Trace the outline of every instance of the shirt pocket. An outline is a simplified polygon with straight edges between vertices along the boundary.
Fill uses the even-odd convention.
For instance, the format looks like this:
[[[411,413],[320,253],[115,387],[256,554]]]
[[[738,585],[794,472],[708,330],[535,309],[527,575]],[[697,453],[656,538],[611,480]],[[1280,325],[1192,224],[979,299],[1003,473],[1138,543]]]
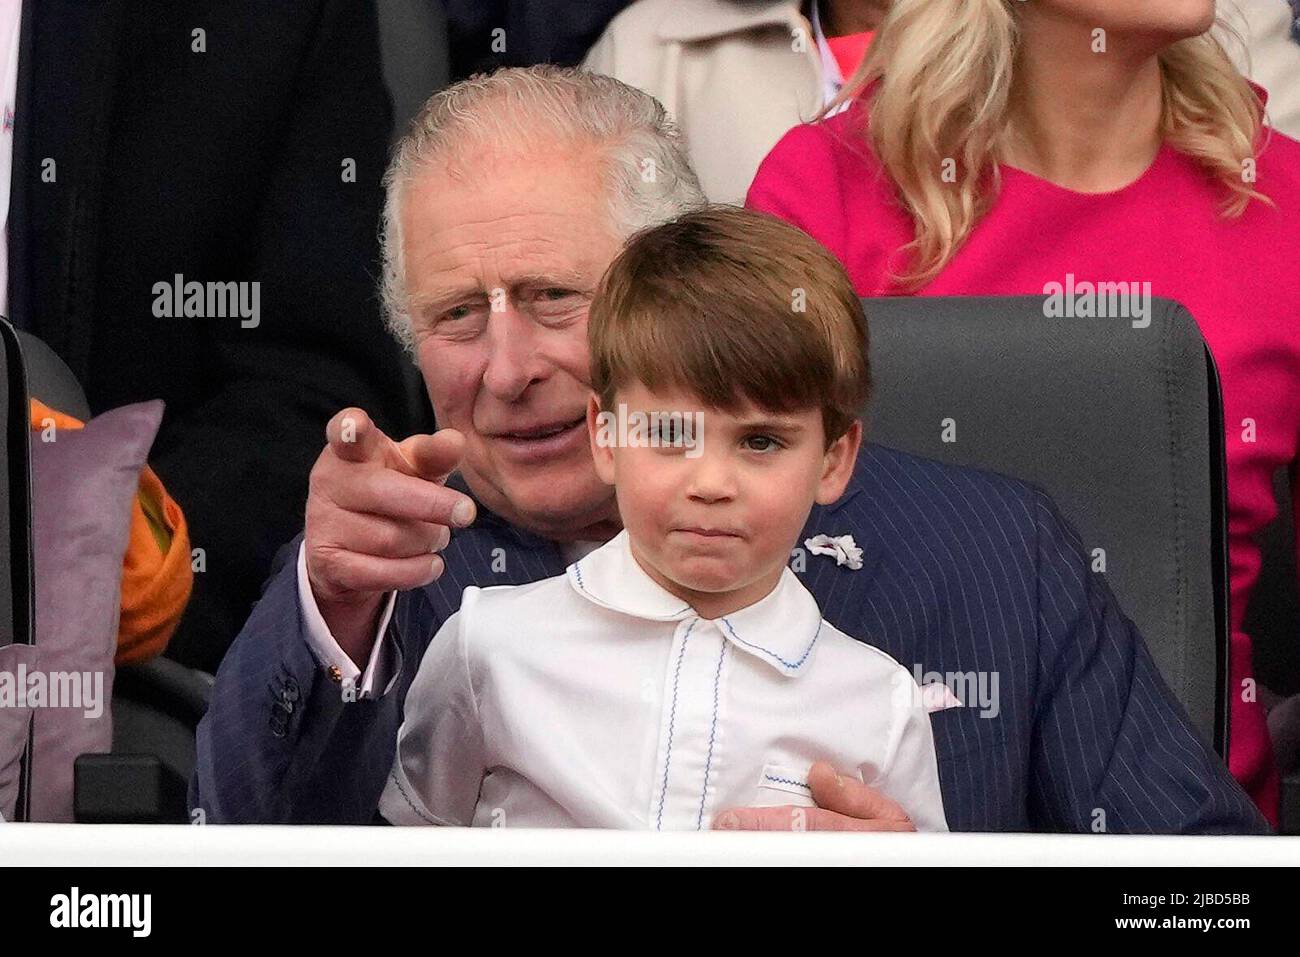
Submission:
[[[755,806],[776,806],[789,805],[809,807],[815,806],[807,779],[810,768],[771,763],[764,766],[757,782],[758,799]]]

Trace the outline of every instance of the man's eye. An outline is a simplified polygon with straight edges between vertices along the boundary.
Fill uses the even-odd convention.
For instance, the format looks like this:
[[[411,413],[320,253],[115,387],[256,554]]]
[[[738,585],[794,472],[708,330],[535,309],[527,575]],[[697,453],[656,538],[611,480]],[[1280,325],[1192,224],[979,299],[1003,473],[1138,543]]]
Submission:
[[[541,290],[540,294],[540,298],[549,301],[559,301],[575,294],[573,290],[555,287]]]
[[[471,339],[480,334],[486,322],[486,304],[467,302],[450,307],[438,314],[428,328],[431,333],[443,338],[456,340]]]

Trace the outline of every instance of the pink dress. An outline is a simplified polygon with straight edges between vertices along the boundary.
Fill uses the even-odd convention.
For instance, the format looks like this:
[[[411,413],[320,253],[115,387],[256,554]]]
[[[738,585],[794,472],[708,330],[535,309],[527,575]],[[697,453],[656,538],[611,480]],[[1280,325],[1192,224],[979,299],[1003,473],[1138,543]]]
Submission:
[[[1012,167],[1002,166],[1003,187],[997,202],[941,274],[917,293],[925,296],[1043,294],[1046,283],[1117,281],[1151,282],[1153,295],[1181,301],[1195,318],[1216,360],[1223,384],[1227,441],[1232,639],[1230,771],[1276,826],[1279,784],[1263,710],[1253,693],[1250,639],[1240,626],[1262,563],[1254,536],[1277,515],[1271,479],[1278,468],[1296,463],[1300,440],[1300,143],[1273,131],[1257,162],[1256,187],[1276,203],[1276,209],[1252,201],[1242,219],[1226,220],[1216,216],[1223,189],[1188,158],[1166,144],[1146,173],[1127,187],[1107,194],[1080,194]],[[749,191],[748,204],[798,225],[839,257],[862,296],[901,295],[888,274],[902,265],[896,251],[913,238],[913,226],[859,130],[864,114],[860,104],[821,123],[795,127],[764,160]],[[1292,492],[1300,503],[1300,482]]]

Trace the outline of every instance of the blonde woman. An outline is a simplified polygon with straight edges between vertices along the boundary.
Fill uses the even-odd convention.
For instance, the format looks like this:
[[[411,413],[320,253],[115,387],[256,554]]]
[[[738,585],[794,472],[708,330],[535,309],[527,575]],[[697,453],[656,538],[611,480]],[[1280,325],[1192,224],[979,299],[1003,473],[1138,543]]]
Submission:
[[[1217,18],[1213,0],[897,0],[862,65],[841,94],[850,109],[788,133],[761,165],[747,202],[800,225],[842,259],[860,295],[1042,294],[1049,282],[1150,281],[1153,294],[1182,301],[1195,316],[1218,363],[1225,392],[1228,449],[1232,619],[1230,769],[1271,821],[1277,822],[1278,784],[1263,710],[1254,698],[1249,639],[1240,626],[1261,562],[1253,536],[1276,515],[1270,476],[1296,459],[1300,430],[1300,144],[1263,126],[1264,93],[1242,78],[1210,31]]]

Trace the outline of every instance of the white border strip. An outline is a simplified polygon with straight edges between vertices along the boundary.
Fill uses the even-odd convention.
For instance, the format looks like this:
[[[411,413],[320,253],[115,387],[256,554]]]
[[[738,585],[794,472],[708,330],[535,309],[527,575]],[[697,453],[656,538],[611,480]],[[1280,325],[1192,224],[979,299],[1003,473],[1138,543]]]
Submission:
[[[682,865],[1135,866],[1300,866],[1300,837],[1215,837],[995,834],[687,833],[633,831],[283,826],[177,826],[5,824],[0,825],[0,862],[8,866],[104,866],[573,865]]]

